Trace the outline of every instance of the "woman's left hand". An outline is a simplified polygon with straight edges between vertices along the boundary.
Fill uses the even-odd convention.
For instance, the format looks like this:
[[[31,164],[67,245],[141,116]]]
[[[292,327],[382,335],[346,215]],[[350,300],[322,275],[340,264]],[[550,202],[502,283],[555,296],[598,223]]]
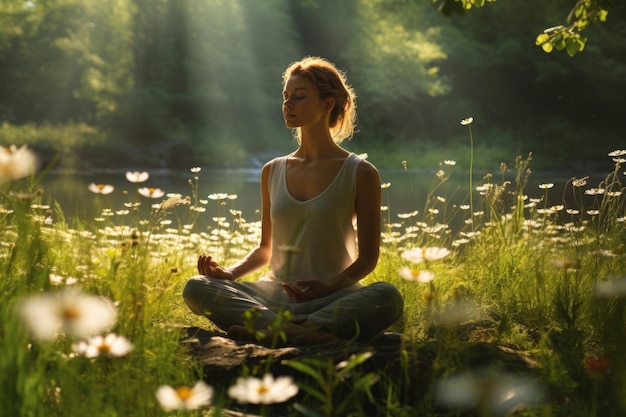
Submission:
[[[308,301],[326,296],[332,293],[334,291],[323,282],[319,280],[301,280],[294,283],[283,283],[282,286],[284,290],[292,301],[299,303]]]

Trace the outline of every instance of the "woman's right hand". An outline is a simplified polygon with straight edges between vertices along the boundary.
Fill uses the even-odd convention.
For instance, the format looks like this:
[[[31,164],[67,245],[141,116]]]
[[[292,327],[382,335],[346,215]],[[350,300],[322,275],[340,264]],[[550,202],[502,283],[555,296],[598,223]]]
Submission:
[[[233,276],[231,272],[225,270],[214,261],[212,260],[211,256],[206,255],[202,254],[198,259],[197,265],[199,274],[207,276],[214,278],[221,279],[233,280]]]

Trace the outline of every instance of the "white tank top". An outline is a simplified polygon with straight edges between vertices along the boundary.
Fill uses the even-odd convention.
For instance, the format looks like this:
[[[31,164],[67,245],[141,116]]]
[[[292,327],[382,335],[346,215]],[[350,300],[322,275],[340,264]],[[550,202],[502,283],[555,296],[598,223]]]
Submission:
[[[356,235],[353,220],[355,209],[357,169],[362,159],[351,152],[343,163],[336,176],[326,189],[316,196],[306,201],[297,200],[288,192],[286,176],[287,157],[279,157],[271,162],[269,176],[270,213],[272,224],[272,249],[270,265],[270,279],[289,282],[307,279],[329,280],[341,272],[354,262],[357,254]]]

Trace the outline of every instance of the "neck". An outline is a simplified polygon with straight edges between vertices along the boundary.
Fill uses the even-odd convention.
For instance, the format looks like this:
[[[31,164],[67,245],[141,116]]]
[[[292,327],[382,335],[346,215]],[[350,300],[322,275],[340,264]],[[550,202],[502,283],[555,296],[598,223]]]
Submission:
[[[296,156],[308,159],[335,157],[344,153],[345,152],[332,138],[330,131],[327,127],[316,126],[310,126],[301,129],[300,145],[298,149],[293,155]]]

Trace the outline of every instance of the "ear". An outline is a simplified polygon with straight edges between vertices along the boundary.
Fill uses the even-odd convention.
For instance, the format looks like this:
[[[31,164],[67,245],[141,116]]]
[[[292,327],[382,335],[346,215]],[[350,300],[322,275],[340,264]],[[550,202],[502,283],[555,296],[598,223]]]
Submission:
[[[324,100],[324,111],[327,113],[331,113],[335,105],[335,100],[332,98],[328,98]]]

